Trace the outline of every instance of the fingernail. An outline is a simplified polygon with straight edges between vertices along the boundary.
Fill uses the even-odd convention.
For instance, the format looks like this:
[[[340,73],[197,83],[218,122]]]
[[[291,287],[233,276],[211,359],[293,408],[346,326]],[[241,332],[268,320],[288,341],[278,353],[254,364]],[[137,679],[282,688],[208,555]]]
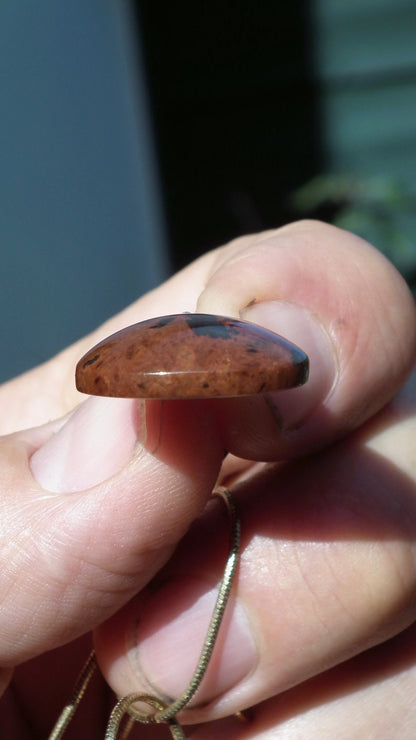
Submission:
[[[336,351],[332,341],[325,329],[314,315],[298,305],[276,301],[271,301],[252,305],[241,312],[242,318],[270,329],[300,347],[309,356],[309,377],[307,383],[299,388],[270,394],[271,403],[275,405],[276,416],[282,429],[289,429],[299,424],[319,403],[323,403],[330,393],[336,381],[338,370]]]
[[[109,478],[121,470],[132,457],[139,444],[143,444],[146,432],[145,419],[145,403],[127,399],[99,398],[91,397],[83,403],[71,414],[66,422],[47,442],[34,453],[31,459],[31,467],[33,475],[43,488],[52,492],[75,492],[90,488]]]
[[[135,672],[148,686],[150,690],[170,700],[178,698],[189,684],[197,665],[217,596],[217,588],[211,588],[202,579],[191,577],[182,577],[165,583],[147,599],[143,607],[133,639],[134,645],[129,651],[130,664]],[[241,681],[255,668],[257,661],[257,650],[251,631],[247,615],[241,603],[231,595],[207,672],[190,707],[204,704],[223,694]]]

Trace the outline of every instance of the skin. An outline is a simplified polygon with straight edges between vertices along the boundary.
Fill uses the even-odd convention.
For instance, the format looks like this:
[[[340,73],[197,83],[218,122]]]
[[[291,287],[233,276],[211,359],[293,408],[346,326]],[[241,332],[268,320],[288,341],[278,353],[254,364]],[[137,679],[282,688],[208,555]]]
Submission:
[[[241,512],[243,539],[238,583],[211,673],[194,706],[181,715],[196,740],[215,738],[378,738],[411,737],[415,721],[415,590],[416,474],[412,441],[416,425],[413,369],[416,351],[416,316],[412,298],[398,273],[377,251],[355,236],[316,222],[301,222],[273,232],[245,237],[210,253],[43,366],[3,385],[0,454],[2,497],[0,648],[0,683],[4,693],[0,723],[3,735],[22,739],[46,737],[89,650],[92,631],[103,675],[117,693],[156,689],[180,693],[201,644],[190,640],[198,619],[180,621],[197,597],[208,604],[224,564],[228,525],[220,504],[207,503],[217,478],[231,486]],[[79,356],[110,333],[144,318],[187,310],[244,317],[283,334],[310,353],[312,378],[305,387],[263,399],[150,403],[84,398],[74,390],[73,371]],[[89,738],[102,738],[111,698],[103,681],[96,680],[85,703]],[[166,728],[141,729],[142,737],[166,737]],[[241,723],[228,715],[249,707],[250,722]],[[79,737],[82,710],[69,737]],[[162,657],[154,645],[164,645]]]

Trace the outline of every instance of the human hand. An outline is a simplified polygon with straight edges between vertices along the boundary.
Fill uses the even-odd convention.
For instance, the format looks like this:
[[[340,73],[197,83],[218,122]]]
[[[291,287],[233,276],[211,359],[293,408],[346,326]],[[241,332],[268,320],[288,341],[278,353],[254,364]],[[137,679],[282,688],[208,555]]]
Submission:
[[[4,437],[0,449],[4,479],[3,605],[0,620],[4,684],[12,666],[33,659],[17,671],[14,686],[32,721],[31,737],[44,737],[53,722],[47,708],[33,676],[38,667],[47,676],[56,660],[68,659],[69,649],[58,648],[101,624],[95,635],[99,658],[107,679],[122,694],[140,689],[141,676],[135,672],[138,651],[132,637],[137,618],[142,617],[141,669],[158,688],[180,693],[200,648],[199,634],[191,644],[191,629],[200,623],[193,617],[165,634],[175,675],[159,666],[153,639],[144,641],[161,604],[167,622],[201,591],[209,602],[221,568],[221,542],[226,540],[226,527],[218,510],[211,510],[194,525],[159,578],[154,607],[138,593],[160,569],[203,508],[218,475],[224,447],[237,456],[223,465],[222,476],[234,482],[243,522],[244,544],[234,616],[224,637],[224,660],[199,698],[209,706],[185,712],[186,721],[207,721],[258,703],[250,725],[226,725],[235,737],[277,736],[286,721],[277,695],[294,685],[288,699],[295,722],[303,721],[305,703],[317,695],[323,712],[327,695],[320,688],[332,667],[392,637],[411,624],[415,574],[412,560],[413,480],[408,447],[403,444],[403,424],[413,417],[409,400],[398,401],[365,426],[399,389],[413,365],[416,341],[414,308],[402,280],[379,254],[352,235],[316,223],[302,223],[268,234],[246,238],[208,255],[51,362],[1,389],[7,420],[4,431],[32,426],[69,412],[80,399],[72,389],[72,369],[84,350],[113,330],[152,315],[190,310],[238,315],[268,326],[300,345],[311,357],[311,381],[304,387],[276,397],[274,413],[261,399],[163,404],[163,431],[159,430],[160,405],[104,399],[88,399],[69,419]],[[104,720],[102,706],[97,699],[89,736],[102,737]],[[218,737],[224,725],[215,723],[197,731],[196,737]],[[60,675],[54,688],[57,701],[69,677]],[[147,434],[143,448],[137,444],[146,414]],[[239,458],[270,461],[268,466],[240,462]],[[156,454],[152,454],[152,437],[160,438]],[[218,516],[219,537],[211,537]],[[249,623],[253,636],[243,636]]]

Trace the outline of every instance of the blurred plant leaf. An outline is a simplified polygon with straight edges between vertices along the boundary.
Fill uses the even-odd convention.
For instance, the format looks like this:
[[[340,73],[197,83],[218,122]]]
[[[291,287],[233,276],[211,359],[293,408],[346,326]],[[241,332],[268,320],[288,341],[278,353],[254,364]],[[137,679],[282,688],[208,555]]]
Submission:
[[[298,189],[291,198],[291,203],[298,216],[320,218],[363,237],[382,251],[401,272],[416,293],[416,194],[409,188],[392,178],[385,176],[364,177],[351,174],[321,174]]]

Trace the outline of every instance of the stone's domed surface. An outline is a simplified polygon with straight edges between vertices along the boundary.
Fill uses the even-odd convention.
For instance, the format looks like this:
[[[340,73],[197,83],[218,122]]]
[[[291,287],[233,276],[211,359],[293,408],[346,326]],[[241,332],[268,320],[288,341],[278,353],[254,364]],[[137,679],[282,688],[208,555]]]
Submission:
[[[295,387],[306,382],[308,375],[308,358],[302,350],[273,332],[245,321],[213,315],[184,313],[147,320],[128,327],[112,335],[92,348],[78,363],[76,370],[76,383],[78,390],[93,395],[120,397],[138,397],[152,399],[175,399],[229,397],[251,395]]]

